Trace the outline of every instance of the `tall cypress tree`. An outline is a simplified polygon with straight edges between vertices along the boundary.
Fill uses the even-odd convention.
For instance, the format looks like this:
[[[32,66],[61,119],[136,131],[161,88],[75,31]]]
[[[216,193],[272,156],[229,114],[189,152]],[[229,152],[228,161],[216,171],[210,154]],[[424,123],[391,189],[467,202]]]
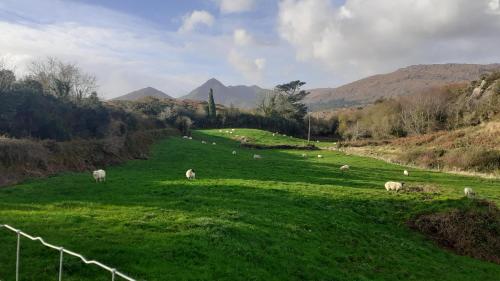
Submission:
[[[216,107],[213,95],[213,90],[214,89],[210,88],[208,104],[208,116],[211,118],[215,118],[216,116]]]

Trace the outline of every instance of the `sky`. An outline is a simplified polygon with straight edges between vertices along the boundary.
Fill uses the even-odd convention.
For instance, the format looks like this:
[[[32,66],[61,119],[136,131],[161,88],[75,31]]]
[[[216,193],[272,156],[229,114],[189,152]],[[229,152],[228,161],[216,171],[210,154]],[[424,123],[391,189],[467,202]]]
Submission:
[[[500,0],[209,0],[0,0],[0,58],[20,76],[27,74],[30,62],[48,57],[55,57],[67,62],[78,64],[83,70],[96,76],[101,97],[112,98],[149,85],[176,97],[184,95],[214,76],[226,85],[257,85],[268,88],[293,80],[306,81],[308,88],[333,87],[374,74],[389,72],[412,64],[447,63],[500,63]]]

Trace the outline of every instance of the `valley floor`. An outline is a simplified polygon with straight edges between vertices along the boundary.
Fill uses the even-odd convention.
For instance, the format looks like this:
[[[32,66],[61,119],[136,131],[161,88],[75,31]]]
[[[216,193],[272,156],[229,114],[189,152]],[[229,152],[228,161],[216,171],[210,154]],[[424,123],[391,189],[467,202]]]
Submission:
[[[256,150],[240,148],[235,136],[245,136],[264,144],[304,143],[300,140],[251,129],[236,129],[233,134],[217,130],[195,131],[192,140],[173,137],[156,144],[150,160],[134,160],[123,165],[107,168],[107,182],[95,184],[89,173],[68,173],[0,189],[0,223],[5,223],[113,267],[140,280],[472,280],[499,280],[500,265],[454,254],[437,246],[422,235],[408,228],[405,221],[417,214],[458,207],[470,203],[463,196],[463,187],[473,187],[480,197],[500,203],[500,180],[461,176],[410,168],[410,177],[403,176],[402,167],[371,158],[347,155],[334,151]],[[21,280],[56,280],[59,252],[46,249],[37,242],[23,240],[21,248]],[[14,280],[16,235],[0,228],[0,280]],[[108,273],[69,257],[65,261],[63,280],[110,280]],[[387,180],[404,181],[410,184],[430,184],[436,187],[436,193],[388,193],[383,186]],[[184,175],[189,168],[195,169],[197,180],[187,181]],[[339,167],[347,163],[352,168],[347,172],[340,172]],[[263,159],[253,159],[254,154],[261,154]]]

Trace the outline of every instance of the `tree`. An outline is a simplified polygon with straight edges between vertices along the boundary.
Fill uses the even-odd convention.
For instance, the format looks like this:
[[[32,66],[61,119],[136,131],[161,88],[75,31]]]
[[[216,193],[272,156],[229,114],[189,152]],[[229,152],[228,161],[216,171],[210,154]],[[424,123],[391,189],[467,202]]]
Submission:
[[[273,92],[264,97],[260,102],[257,110],[267,117],[279,117],[295,121],[301,123],[307,113],[307,106],[301,102],[309,93],[299,88],[306,84],[300,80],[296,80],[285,84],[281,84],[276,86]]]
[[[4,69],[0,69],[0,92],[10,90],[16,80],[16,78],[14,74],[11,70]]]
[[[211,87],[210,89],[208,103],[208,114],[209,118],[216,118],[216,107],[213,95],[213,90]]]
[[[77,103],[81,103],[86,98],[92,94],[97,88],[96,80],[95,76],[83,72],[77,65],[65,63],[54,58],[49,58],[43,61],[35,61],[31,63],[29,77],[39,82],[42,86],[45,94],[49,94],[64,99],[69,99]]]
[[[307,106],[301,101],[310,93],[300,89],[300,88],[307,83],[297,80],[285,84],[277,85],[275,91],[279,93],[279,97],[283,98],[282,105],[286,105],[285,114],[284,118],[296,120],[301,123],[307,113]]]
[[[270,117],[277,116],[276,107],[276,96],[274,93],[270,93],[263,97],[260,101],[257,107],[257,111],[259,112],[266,117]]]

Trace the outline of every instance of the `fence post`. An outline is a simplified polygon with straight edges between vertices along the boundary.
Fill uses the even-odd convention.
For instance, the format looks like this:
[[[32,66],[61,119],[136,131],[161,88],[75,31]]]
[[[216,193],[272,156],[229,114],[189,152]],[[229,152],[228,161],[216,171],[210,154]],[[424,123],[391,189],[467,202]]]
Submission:
[[[63,280],[62,279],[62,274],[63,264],[63,260],[64,248],[62,247],[60,247],[60,254],[59,271],[59,281]]]
[[[116,269],[113,268],[111,272],[112,272],[112,281],[115,281],[115,273]]]
[[[16,231],[17,235],[17,243],[16,260],[16,281],[19,281],[19,274],[20,256],[20,237],[21,239],[20,231],[18,230]]]

